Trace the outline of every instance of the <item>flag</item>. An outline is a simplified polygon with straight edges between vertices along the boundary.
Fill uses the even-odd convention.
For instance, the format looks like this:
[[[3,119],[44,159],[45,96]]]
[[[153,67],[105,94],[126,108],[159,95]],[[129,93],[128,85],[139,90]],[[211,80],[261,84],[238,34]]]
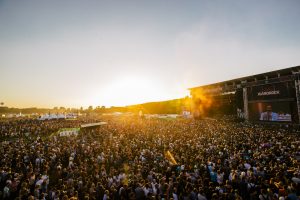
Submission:
[[[169,150],[165,152],[165,156],[168,161],[173,165],[177,165],[177,163],[170,151]]]

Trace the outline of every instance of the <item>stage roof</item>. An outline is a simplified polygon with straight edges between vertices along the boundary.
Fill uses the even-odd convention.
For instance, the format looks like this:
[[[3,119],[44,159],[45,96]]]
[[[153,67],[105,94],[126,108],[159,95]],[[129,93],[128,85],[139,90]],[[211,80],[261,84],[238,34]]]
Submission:
[[[226,81],[219,82],[211,84],[204,85],[191,88],[189,88],[190,91],[194,90],[206,88],[212,88],[216,87],[225,86],[231,88],[235,88],[239,85],[254,83],[258,83],[262,81],[265,82],[267,81],[272,82],[272,79],[280,79],[284,80],[284,77],[290,77],[296,74],[300,74],[300,66],[293,66],[295,67],[291,67],[273,71],[268,72],[249,76],[239,78]]]

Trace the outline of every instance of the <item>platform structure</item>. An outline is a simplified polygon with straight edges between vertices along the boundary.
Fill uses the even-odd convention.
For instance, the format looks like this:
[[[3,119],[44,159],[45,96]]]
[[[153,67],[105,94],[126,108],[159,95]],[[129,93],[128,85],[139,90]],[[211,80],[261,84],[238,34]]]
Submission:
[[[235,79],[197,87],[189,88],[192,99],[192,111],[194,118],[200,118],[213,115],[234,115],[247,121],[258,122],[290,123],[295,124],[300,124],[300,66],[296,66],[283,69],[245,77]]]

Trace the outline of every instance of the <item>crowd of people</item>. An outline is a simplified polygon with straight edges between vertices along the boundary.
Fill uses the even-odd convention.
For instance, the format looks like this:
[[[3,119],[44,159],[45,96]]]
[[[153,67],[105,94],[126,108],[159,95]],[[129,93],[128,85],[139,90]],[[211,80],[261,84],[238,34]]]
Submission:
[[[15,138],[32,137],[43,136],[47,136],[52,133],[55,132],[61,128],[67,128],[80,127],[81,124],[98,121],[97,120],[89,118],[82,118],[79,120],[67,120],[63,119],[53,120],[40,120],[28,118],[12,118],[8,119],[0,120],[0,138],[2,141],[8,139]]]
[[[97,199],[106,200],[110,199],[121,200],[163,199],[184,200],[226,199],[230,200],[239,199],[258,199],[262,200],[283,199],[299,199],[300,193],[300,138],[297,130],[273,128],[267,128],[261,125],[255,125],[239,123],[222,119],[217,120],[209,119],[202,120],[184,119],[144,119],[133,117],[117,117],[104,119],[108,124],[94,128],[81,129],[80,134],[76,137],[61,137],[52,133],[60,128],[71,127],[78,127],[83,121],[70,121],[56,120],[44,122],[33,120],[16,120],[0,121],[0,135],[4,136],[0,146],[0,199],[47,199],[51,200],[64,199]],[[176,163],[166,156],[166,152],[170,152]],[[30,137],[24,137],[23,133],[29,133]],[[8,136],[14,135],[13,140]]]

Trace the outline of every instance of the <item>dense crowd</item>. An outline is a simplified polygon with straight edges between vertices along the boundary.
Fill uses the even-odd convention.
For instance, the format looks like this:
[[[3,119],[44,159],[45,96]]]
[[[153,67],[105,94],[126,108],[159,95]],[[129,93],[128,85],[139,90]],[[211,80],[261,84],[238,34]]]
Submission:
[[[25,119],[12,118],[10,119],[4,119],[0,121],[0,139],[5,140],[5,139],[14,138],[18,138],[26,137],[47,136],[52,133],[55,132],[61,128],[67,128],[78,127],[83,123],[93,122],[97,120],[86,118],[78,120],[49,120]]]
[[[99,199],[104,200],[113,199],[117,200],[168,199],[200,200],[211,199],[258,199],[262,200],[281,199],[299,199],[300,193],[300,140],[299,133],[295,130],[268,128],[256,125],[248,125],[223,119],[217,120],[208,119],[204,120],[182,119],[171,120],[161,119],[142,119],[131,117],[120,117],[106,120],[108,124],[96,128],[82,129],[77,137],[61,137],[52,134],[48,138],[42,135],[48,135],[59,128],[77,126],[79,122],[53,121],[43,122],[31,120],[30,122],[20,120],[0,122],[0,134],[5,136],[6,140],[1,141],[0,152],[0,199],[47,199],[51,200],[64,199]],[[168,150],[173,156],[177,163],[172,162],[165,154]],[[23,137],[25,132],[28,132],[35,137]],[[11,134],[16,134],[13,140],[6,137]]]

